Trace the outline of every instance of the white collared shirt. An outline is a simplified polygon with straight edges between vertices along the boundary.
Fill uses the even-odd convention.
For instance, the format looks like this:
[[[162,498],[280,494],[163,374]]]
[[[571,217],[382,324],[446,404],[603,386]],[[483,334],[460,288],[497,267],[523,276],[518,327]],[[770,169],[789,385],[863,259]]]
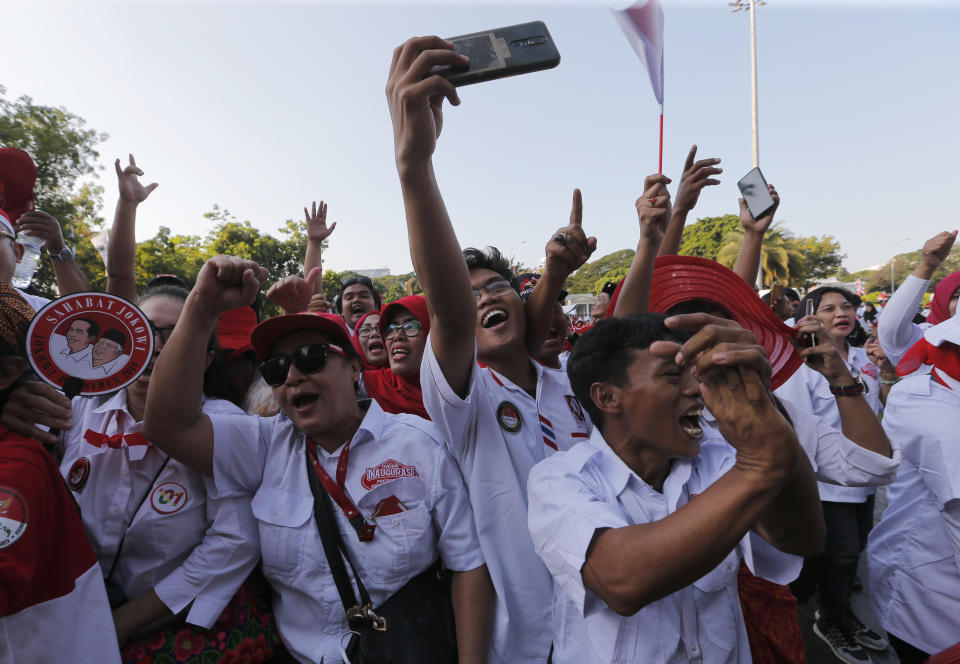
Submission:
[[[816,469],[822,460],[826,469],[832,465],[827,456],[820,459],[810,453],[811,446],[819,446],[821,441],[829,443],[833,432],[843,432],[836,398],[830,391],[827,379],[820,373],[803,363],[792,376],[774,392],[789,413],[800,440]],[[876,489],[867,482],[839,482],[835,480],[858,479],[870,479],[856,476],[861,474],[855,471],[848,475],[832,476],[828,482],[817,480],[821,501],[853,503],[863,503]],[[854,377],[861,376],[866,387],[865,399],[875,414],[881,411],[879,375],[879,368],[870,361],[864,348],[848,346],[847,366]],[[877,480],[891,478],[896,466],[868,456],[863,448],[858,452],[834,437],[832,442],[838,446],[837,452],[843,458],[836,460],[843,465],[852,461],[869,464],[866,469],[868,475],[878,475]],[[854,470],[849,464],[842,471],[848,473]],[[898,462],[899,458],[895,457],[887,462]],[[875,484],[885,483],[879,480]]]
[[[343,540],[376,608],[440,557],[448,570],[463,571],[478,568],[483,562],[464,482],[432,423],[416,416],[387,414],[372,400],[365,416],[351,442],[344,488],[358,510],[377,525],[372,541],[362,542],[337,504],[330,502]],[[305,437],[283,413],[273,417],[211,415],[214,433],[214,480],[223,495],[253,495],[252,506],[258,525],[264,573],[274,590],[273,610],[285,645],[300,662],[340,662],[340,642],[348,627],[342,602],[330,571],[314,517],[314,499],[307,474]],[[341,448],[333,455],[318,448],[319,463],[334,479]],[[382,500],[399,499],[404,511],[374,517]]]
[[[497,596],[489,662],[545,662],[553,635],[551,612],[553,588],[549,573],[535,553],[527,525],[527,477],[533,465],[555,452],[545,439],[563,451],[586,439],[593,429],[588,416],[574,396],[567,375],[530,360],[537,373],[536,399],[501,375],[474,362],[466,398],[462,400],[447,383],[440,368],[428,336],[421,369],[421,386],[425,408],[458,462],[467,485],[483,551]]]
[[[748,533],[722,563],[693,584],[647,606],[628,618],[617,614],[584,585],[581,571],[595,533],[600,528],[617,528],[662,520],[710,486],[733,466],[736,452],[726,444],[704,443],[697,458],[675,460],[660,494],[643,481],[611,450],[597,429],[587,443],[544,460],[531,470],[529,484],[529,527],[537,552],[551,572],[558,587],[554,598],[560,614],[577,617],[582,624],[574,635],[556,634],[554,660],[557,664],[604,663],[671,663],[696,661],[698,657],[708,664],[735,662],[749,664],[751,657],[737,590],[737,576],[741,557],[754,574],[783,585],[793,580],[799,573],[803,559],[777,550],[755,533]]]
[[[76,352],[72,352],[64,335],[54,334],[51,338],[50,344],[51,356],[57,366],[70,376],[85,377],[91,367],[92,343]]]
[[[877,322],[878,330],[878,340],[889,361],[896,366],[908,350],[922,337],[925,330],[932,326],[928,322],[918,325],[913,322],[929,284],[929,280],[921,279],[910,274],[891,296],[887,305],[883,310]]]
[[[936,653],[954,644],[960,637],[960,434],[960,394],[935,382],[929,374],[913,374],[894,386],[888,396],[883,424],[888,436],[902,447],[903,459],[897,478],[887,491],[888,506],[870,535],[867,551],[873,608],[884,629],[925,652]]]
[[[152,588],[174,614],[193,602],[186,621],[204,627],[211,627],[255,564],[258,544],[243,537],[253,521],[248,501],[208,497],[208,480],[171,458],[164,466],[167,456],[153,446],[138,444],[135,438],[128,439],[118,448],[93,445],[84,438],[87,431],[108,435],[139,433],[141,427],[127,411],[125,389],[105,400],[95,397],[77,397],[72,400],[74,428],[61,433],[63,458],[59,468],[80,506],[85,528],[104,575],[108,575],[118,554],[121,538],[125,539],[112,578],[131,601]],[[227,401],[211,399],[202,404],[205,412],[243,412]],[[85,464],[87,469],[84,483],[77,485]]]
[[[109,376],[123,367],[131,357],[126,354],[122,354],[117,357],[101,365],[93,366],[91,357],[90,366],[86,368],[85,374],[84,378],[91,380],[103,379]]]

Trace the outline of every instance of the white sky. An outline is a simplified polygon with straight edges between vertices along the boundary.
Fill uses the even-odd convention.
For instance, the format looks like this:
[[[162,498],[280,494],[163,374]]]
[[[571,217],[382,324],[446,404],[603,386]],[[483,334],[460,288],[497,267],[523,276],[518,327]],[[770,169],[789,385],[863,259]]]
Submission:
[[[203,214],[215,203],[271,233],[315,198],[328,201],[331,220],[339,221],[324,266],[335,270],[389,267],[395,274],[411,270],[384,89],[392,48],[414,34],[455,35],[533,20],[545,20],[564,59],[555,70],[461,88],[462,107],[447,110],[436,161],[438,177],[462,245],[496,245],[531,265],[539,261],[546,239],[568,219],[570,192],[577,185],[584,191],[585,229],[599,237],[598,256],[636,245],[638,231],[633,204],[646,174],[656,169],[658,111],[644,70],[602,3],[489,4],[327,3],[6,3],[1,81],[11,98],[28,93],[37,103],[65,106],[111,137],[100,149],[107,221],[117,198],[112,160],[131,151],[158,189],[140,209],[137,237],[146,240],[163,224],[177,233],[204,234]],[[960,226],[951,195],[958,140],[960,2],[844,2],[772,0],[758,11],[761,167],[784,199],[777,216],[799,235],[833,234],[841,243],[851,270],[882,263],[894,253],[917,248],[937,231]],[[694,217],[736,212],[736,181],[751,167],[748,15],[729,12],[725,1],[665,1],[665,171],[677,181],[689,144],[698,143],[701,156],[723,157],[724,182],[703,195]]]

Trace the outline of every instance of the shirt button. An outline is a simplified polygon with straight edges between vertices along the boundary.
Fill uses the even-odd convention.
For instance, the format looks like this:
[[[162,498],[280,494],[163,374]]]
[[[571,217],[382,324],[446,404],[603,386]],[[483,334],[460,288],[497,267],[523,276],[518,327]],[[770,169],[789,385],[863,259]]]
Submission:
[[[117,506],[113,506],[110,511],[110,513],[114,515],[119,514],[120,510],[121,509]]]
[[[693,652],[697,652],[698,648],[696,644],[692,644],[690,647],[690,651]]]
[[[392,524],[396,526],[397,525],[399,525],[399,519],[394,518],[392,521]]]

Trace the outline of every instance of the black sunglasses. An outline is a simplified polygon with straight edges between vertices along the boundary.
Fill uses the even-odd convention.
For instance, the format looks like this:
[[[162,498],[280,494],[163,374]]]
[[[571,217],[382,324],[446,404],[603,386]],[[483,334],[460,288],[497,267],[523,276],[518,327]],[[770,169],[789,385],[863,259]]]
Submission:
[[[260,364],[259,370],[266,383],[272,387],[278,387],[286,381],[291,363],[302,373],[307,374],[319,372],[325,367],[328,352],[332,352],[346,358],[350,356],[341,347],[331,343],[323,343],[321,344],[310,344],[299,347],[289,354],[279,355],[272,357]]]
[[[364,285],[368,286],[372,288],[373,284],[372,280],[366,276],[358,276],[354,277],[349,277],[342,280],[341,285],[341,290],[358,283]]]
[[[174,326],[164,327],[157,327],[152,321],[148,321],[154,336],[157,341],[164,344],[166,343],[174,330]]]

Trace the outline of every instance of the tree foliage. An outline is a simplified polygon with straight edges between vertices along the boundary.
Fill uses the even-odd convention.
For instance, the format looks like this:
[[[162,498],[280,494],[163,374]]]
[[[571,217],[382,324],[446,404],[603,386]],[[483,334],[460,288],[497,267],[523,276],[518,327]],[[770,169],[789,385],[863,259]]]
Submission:
[[[625,276],[633,260],[635,252],[630,249],[624,249],[605,256],[584,265],[567,279],[564,287],[569,293],[590,294],[598,293],[606,281],[615,281]]]
[[[700,219],[695,223],[687,226],[684,230],[679,252],[681,255],[696,256],[716,260],[724,243],[724,238],[727,233],[740,229],[742,233],[739,216],[730,214],[719,217],[708,217]]]
[[[35,104],[31,97],[24,96],[12,101],[6,98],[6,90],[0,85],[0,146],[21,148],[32,157],[37,167],[37,180],[34,192],[35,207],[52,215],[61,222],[65,242],[76,249],[78,264],[95,289],[105,288],[105,272],[102,260],[91,241],[103,219],[99,215],[103,190],[87,177],[96,173],[97,147],[108,136],[87,127],[84,119],[63,108]],[[56,296],[55,278],[49,260],[42,260],[33,281],[38,291],[48,296]]]

